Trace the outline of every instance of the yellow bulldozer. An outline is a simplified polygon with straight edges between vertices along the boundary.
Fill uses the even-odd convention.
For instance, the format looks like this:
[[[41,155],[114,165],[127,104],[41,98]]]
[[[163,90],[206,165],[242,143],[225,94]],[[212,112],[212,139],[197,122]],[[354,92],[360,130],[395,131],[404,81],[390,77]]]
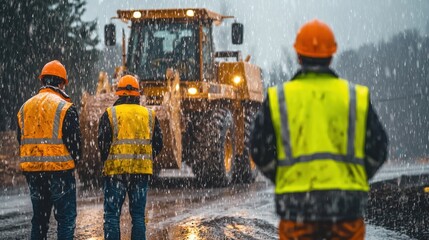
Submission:
[[[130,35],[126,49],[124,33],[122,40],[122,66],[118,68],[117,77],[124,73],[134,75],[139,79],[141,88],[141,103],[155,110],[161,125],[164,143],[164,148],[154,161],[154,175],[158,175],[161,169],[180,169],[183,163],[191,167],[194,174],[200,183],[218,186],[224,186],[234,182],[253,182],[257,174],[257,169],[250,156],[248,144],[251,122],[263,99],[263,87],[261,69],[249,62],[250,56],[243,60],[240,51],[215,51],[213,35],[213,28],[233,16],[226,16],[204,9],[166,9],[152,10],[118,10],[116,18],[130,26]],[[110,86],[116,84],[107,82],[105,74],[101,74],[96,95],[83,94],[80,123],[84,138],[83,149],[83,165],[77,169],[82,183],[89,184],[95,176],[101,176],[102,167],[97,148],[97,134],[98,120],[107,107],[112,105],[116,98]],[[243,44],[243,27],[242,23],[232,22],[231,27],[232,44]],[[114,23],[105,25],[105,45],[110,46],[116,45],[116,32]]]

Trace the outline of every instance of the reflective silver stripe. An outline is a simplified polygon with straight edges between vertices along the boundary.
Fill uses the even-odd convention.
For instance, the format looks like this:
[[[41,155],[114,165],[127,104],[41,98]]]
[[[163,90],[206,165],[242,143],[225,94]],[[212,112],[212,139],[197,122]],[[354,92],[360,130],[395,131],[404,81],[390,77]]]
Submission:
[[[112,107],[111,110],[112,115],[113,129],[114,139],[117,139],[118,135],[118,123],[116,111],[115,107]]]
[[[21,157],[21,162],[66,162],[72,160],[71,156],[67,155],[69,156],[33,156]]]
[[[63,143],[62,139],[56,138],[57,139],[45,138],[32,138],[30,139],[22,139],[21,141],[21,145],[28,144],[63,144]]]
[[[66,101],[61,101],[57,107],[55,114],[53,130],[53,133],[52,137],[53,139],[57,139],[58,138],[60,129],[59,130],[60,120],[61,113],[63,106],[64,108],[65,102]]]
[[[293,161],[279,160],[278,162],[278,166],[290,166],[296,163],[302,163],[311,161],[316,160],[327,160],[331,159],[340,162],[356,164],[363,165],[364,163],[363,159],[346,156],[337,154],[327,153],[316,153],[316,154],[300,156],[293,159]]]
[[[262,167],[260,167],[260,170],[263,172],[269,172],[275,170],[277,166],[277,161],[273,160],[275,161],[272,161],[266,165]],[[287,162],[286,160],[285,162]]]
[[[21,122],[21,140],[24,135],[24,106],[23,104],[20,110]]]
[[[351,83],[349,83],[349,105],[348,126],[348,135],[347,150],[347,154],[350,158],[354,158],[354,154],[355,148],[354,150],[355,137],[356,117],[356,94],[355,85]]]
[[[286,97],[284,91],[284,85],[282,84],[277,87],[278,93],[279,111],[280,109],[281,126],[280,128],[283,147],[286,155],[286,161],[291,161],[292,159],[292,155],[290,143],[290,134],[288,120],[287,106],[286,101]]]
[[[280,111],[281,123],[281,134],[283,146],[286,153],[286,159],[278,159],[278,166],[290,166],[298,162],[308,162],[313,160],[326,159],[330,159],[335,160],[341,162],[357,164],[363,165],[363,159],[355,158],[354,153],[355,130],[356,122],[356,93],[355,86],[351,83],[349,83],[349,107],[348,120],[349,122],[348,127],[347,150],[346,156],[338,154],[326,153],[317,153],[309,155],[300,156],[295,158],[292,158],[290,142],[290,136],[288,124],[288,118],[284,90],[283,86],[278,88],[278,98]]]
[[[141,160],[145,159],[152,160],[152,155],[150,154],[109,154],[108,159],[109,160],[113,160],[130,159]]]
[[[153,122],[152,116],[152,112],[149,108],[148,110],[149,116],[149,128],[150,138],[152,138],[152,120]]]
[[[133,145],[150,145],[151,141],[147,139],[120,139],[118,140],[114,140],[112,143],[112,145],[132,144]]]

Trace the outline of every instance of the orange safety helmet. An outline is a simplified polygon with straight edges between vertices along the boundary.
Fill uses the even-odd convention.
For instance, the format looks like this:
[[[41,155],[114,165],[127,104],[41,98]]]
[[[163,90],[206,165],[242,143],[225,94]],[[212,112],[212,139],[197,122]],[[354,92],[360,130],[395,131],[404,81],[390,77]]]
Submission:
[[[139,84],[138,80],[134,77],[130,75],[125,75],[119,80],[115,94],[119,96],[140,96],[139,89]]]
[[[298,54],[306,57],[319,58],[327,58],[332,56],[336,52],[337,48],[337,44],[333,33],[330,27],[326,24],[316,19],[308,22],[303,25],[298,32],[296,38],[294,45],[295,50]]]
[[[63,64],[57,60],[52,60],[54,61],[49,62],[44,66],[40,75],[39,74],[39,79],[42,79],[43,76],[48,75],[56,76],[61,78],[65,80],[65,84],[68,85],[67,73],[65,68]]]

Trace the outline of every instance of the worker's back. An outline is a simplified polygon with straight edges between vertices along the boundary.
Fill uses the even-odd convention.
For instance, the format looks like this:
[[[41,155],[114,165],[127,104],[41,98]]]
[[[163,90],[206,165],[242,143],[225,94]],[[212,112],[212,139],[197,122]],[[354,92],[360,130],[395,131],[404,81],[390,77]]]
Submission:
[[[291,81],[270,88],[262,109],[256,118],[251,140],[252,156],[261,171],[275,183],[276,209],[280,218],[279,233],[281,239],[298,239],[302,237],[312,239],[363,239],[365,234],[365,225],[363,219],[369,189],[368,180],[386,159],[387,145],[387,138],[370,103],[368,87],[353,84],[338,77],[329,67],[337,47],[334,35],[329,26],[316,19],[305,24],[299,31],[294,45],[301,68]],[[375,149],[383,153],[376,155],[372,154]]]

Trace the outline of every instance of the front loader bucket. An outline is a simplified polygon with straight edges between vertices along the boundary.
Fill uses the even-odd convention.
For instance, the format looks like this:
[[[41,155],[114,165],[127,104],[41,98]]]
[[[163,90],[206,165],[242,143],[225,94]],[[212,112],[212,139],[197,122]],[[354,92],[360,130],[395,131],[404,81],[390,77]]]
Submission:
[[[98,126],[100,118],[107,108],[113,105],[117,98],[113,93],[107,93],[92,95],[84,93],[82,100],[82,105],[80,117],[80,126],[82,137],[82,158],[77,165],[77,170],[80,182],[85,186],[101,186],[102,170],[103,167],[100,158],[98,146]]]
[[[164,94],[162,106],[151,106],[155,111],[161,127],[163,136],[163,148],[160,154],[155,159],[154,163],[156,168],[161,168],[174,169],[181,168],[182,156],[182,133],[180,105],[181,101],[180,92],[176,90],[176,88],[170,86],[176,86],[179,82],[179,75],[176,73],[170,84],[169,80],[170,91]]]

